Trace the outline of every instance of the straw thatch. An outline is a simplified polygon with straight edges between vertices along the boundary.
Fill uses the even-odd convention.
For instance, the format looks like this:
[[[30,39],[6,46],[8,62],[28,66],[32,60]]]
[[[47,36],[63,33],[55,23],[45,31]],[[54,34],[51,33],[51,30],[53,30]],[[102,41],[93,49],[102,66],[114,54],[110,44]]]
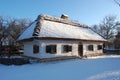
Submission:
[[[67,19],[54,17],[53,16],[45,15],[39,15],[37,19],[38,20],[42,19],[52,21],[61,23],[70,25],[74,26],[83,27],[89,27],[87,25],[78,23],[79,22],[72,21]]]
[[[34,29],[33,36],[39,36],[40,28],[41,30],[41,25],[43,20],[47,20],[55,22],[57,22],[70,25],[75,26],[81,27],[88,28],[88,26],[84,24],[81,24],[77,22],[68,20],[68,15],[67,18],[65,18],[66,16],[65,17],[63,13],[61,17],[62,18],[59,18],[47,15],[39,15],[36,21],[37,21],[36,28]]]

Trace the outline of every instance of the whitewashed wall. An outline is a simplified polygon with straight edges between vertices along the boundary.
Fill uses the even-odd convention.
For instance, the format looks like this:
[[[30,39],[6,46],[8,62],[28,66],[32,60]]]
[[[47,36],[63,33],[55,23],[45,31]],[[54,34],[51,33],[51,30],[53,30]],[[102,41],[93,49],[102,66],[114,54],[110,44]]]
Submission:
[[[78,56],[78,42],[74,41],[67,41],[53,40],[55,41],[51,40],[42,40],[38,41],[26,42],[24,44],[24,54],[30,56],[41,58],[48,58],[52,57],[65,56]],[[52,54],[46,53],[46,45],[57,45],[57,53],[56,54]],[[72,47],[72,52],[66,53],[62,53],[62,45],[71,45]],[[35,44],[39,45],[39,53],[38,54],[34,54],[33,51],[33,45]]]
[[[103,43],[97,42],[83,42],[83,55],[92,54],[93,54],[97,53],[95,54],[99,53],[103,53],[103,50],[98,50],[97,47],[99,45],[103,45]],[[95,49],[93,51],[89,51],[88,49],[88,45],[93,45],[93,49]]]
[[[24,54],[29,56],[41,58],[48,58],[62,56],[78,56],[78,46],[79,42],[77,41],[68,41],[54,40],[42,40],[38,41],[26,42],[24,42]],[[102,43],[94,42],[82,42],[83,46],[83,55],[91,54],[98,53],[102,53],[102,50],[97,50],[97,45],[102,45]],[[52,54],[46,53],[46,45],[57,45],[57,53],[56,54]],[[62,53],[62,45],[71,45],[72,47],[72,52],[66,53]],[[39,53],[35,54],[33,52],[33,45],[35,44],[39,45]],[[94,51],[89,51],[88,49],[88,45],[93,45],[94,47]]]

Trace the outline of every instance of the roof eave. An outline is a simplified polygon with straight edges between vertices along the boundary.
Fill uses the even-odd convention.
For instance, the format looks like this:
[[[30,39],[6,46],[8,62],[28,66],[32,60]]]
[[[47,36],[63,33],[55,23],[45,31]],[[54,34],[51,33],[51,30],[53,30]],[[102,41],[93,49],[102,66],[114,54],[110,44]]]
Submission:
[[[49,37],[33,37],[29,38],[16,41],[18,42],[26,42],[36,40],[34,39],[41,40],[60,40],[71,41],[75,41],[88,42],[100,42],[105,43],[109,41],[105,40],[91,40],[83,39],[79,39],[67,38],[61,38]]]

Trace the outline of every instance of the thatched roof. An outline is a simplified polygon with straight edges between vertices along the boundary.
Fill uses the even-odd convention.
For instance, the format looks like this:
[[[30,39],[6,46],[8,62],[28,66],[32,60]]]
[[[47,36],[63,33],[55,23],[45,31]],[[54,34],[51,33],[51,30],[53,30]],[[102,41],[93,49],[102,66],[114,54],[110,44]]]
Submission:
[[[67,19],[64,19],[51,16],[45,15],[39,15],[37,19],[33,22],[33,24],[28,27],[21,35],[18,39],[18,40],[22,40],[34,38],[34,37],[41,38],[51,38],[66,39],[71,39],[82,40],[93,41],[91,40],[96,41],[106,41],[105,39],[90,29],[87,25],[81,24],[77,22],[71,21]]]
[[[82,24],[75,21],[73,21],[66,19],[56,17],[48,15],[47,15],[42,14],[38,16],[37,20],[43,19],[46,20],[57,22],[70,25],[74,26],[83,27],[88,27],[88,25]],[[65,13],[64,15],[66,16]]]

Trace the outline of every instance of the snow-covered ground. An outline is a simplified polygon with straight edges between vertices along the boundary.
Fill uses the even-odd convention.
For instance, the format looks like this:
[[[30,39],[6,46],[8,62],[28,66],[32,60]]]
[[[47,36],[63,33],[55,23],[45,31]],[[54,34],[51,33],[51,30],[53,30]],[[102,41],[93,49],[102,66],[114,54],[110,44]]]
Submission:
[[[11,65],[13,66],[9,66],[1,65],[0,63],[0,80],[120,80],[120,56],[116,55],[118,56],[107,56],[97,57],[85,59],[77,59],[61,61],[52,62],[42,63],[38,63],[30,64],[19,66]]]

